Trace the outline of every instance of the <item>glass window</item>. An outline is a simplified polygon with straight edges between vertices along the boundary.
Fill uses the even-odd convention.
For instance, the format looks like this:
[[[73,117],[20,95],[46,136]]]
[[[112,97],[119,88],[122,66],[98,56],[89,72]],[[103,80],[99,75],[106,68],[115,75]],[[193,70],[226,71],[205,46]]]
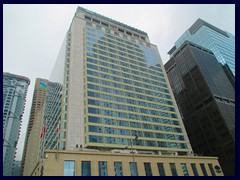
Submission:
[[[170,168],[173,176],[178,176],[176,167],[175,163],[170,163]]]
[[[114,162],[114,164],[115,176],[123,176],[122,163],[123,162]]]
[[[163,163],[157,163],[158,169],[160,176],[166,176]]]
[[[187,168],[186,163],[181,163],[181,165],[184,176],[189,176],[189,174]]]
[[[131,176],[138,176],[138,174],[137,163],[135,162],[129,162],[130,168]]]
[[[146,176],[152,176],[151,164],[149,163],[144,163],[145,173],[146,171]]]
[[[64,176],[74,176],[75,174],[75,161],[64,161]]]
[[[202,170],[204,176],[208,176],[205,166],[202,162],[200,165],[200,166]]]
[[[82,176],[91,176],[91,162],[89,161],[82,161]]]
[[[107,176],[108,175],[107,166],[107,162],[100,161],[98,162],[98,166],[99,170],[98,168],[99,172],[99,176]]]
[[[212,164],[208,164],[210,171],[212,175],[212,176],[216,176],[215,172],[213,168],[213,165]]]
[[[196,166],[196,164],[195,163],[191,163],[192,171],[193,169],[194,176],[199,176]]]

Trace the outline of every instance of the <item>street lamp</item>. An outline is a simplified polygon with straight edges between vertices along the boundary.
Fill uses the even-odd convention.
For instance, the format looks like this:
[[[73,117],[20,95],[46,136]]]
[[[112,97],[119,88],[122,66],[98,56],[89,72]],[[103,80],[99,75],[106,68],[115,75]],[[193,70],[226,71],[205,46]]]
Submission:
[[[134,139],[131,139],[131,150],[133,162],[134,170],[136,176],[137,174],[137,169],[134,156],[133,149],[133,140],[137,140],[138,139],[138,135],[137,137],[136,135]],[[129,145],[124,148],[126,149],[130,146]]]

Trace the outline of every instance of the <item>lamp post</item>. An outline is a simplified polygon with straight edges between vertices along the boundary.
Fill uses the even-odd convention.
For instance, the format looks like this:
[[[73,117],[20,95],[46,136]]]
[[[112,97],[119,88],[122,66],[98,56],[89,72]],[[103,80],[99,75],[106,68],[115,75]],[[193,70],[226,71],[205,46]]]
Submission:
[[[138,173],[136,173],[137,171],[137,167],[136,166],[135,159],[133,151],[133,140],[137,140],[138,139],[138,135],[137,137],[136,135],[134,139],[131,139],[131,152],[132,154],[133,164],[135,175]],[[130,146],[128,145],[128,146],[124,148],[126,149]]]

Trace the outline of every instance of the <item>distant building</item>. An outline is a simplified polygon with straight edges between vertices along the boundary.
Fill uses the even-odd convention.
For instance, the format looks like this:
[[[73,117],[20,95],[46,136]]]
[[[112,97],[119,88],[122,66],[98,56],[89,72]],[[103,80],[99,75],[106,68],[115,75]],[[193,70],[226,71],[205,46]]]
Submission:
[[[79,176],[92,175],[140,176],[163,175],[210,175],[223,176],[217,157],[196,157],[193,152],[184,126],[166,75],[157,47],[150,43],[147,33],[88,10],[78,7],[61,48],[49,81],[53,82],[52,86],[48,84],[42,131],[44,135],[41,140],[40,155],[40,160],[31,175],[40,175],[44,176],[51,175]]]
[[[21,174],[25,176],[30,175],[39,159],[40,138],[42,123],[44,107],[44,105],[46,98],[46,92],[48,81],[49,80],[38,78],[37,77],[35,84],[34,92],[33,97],[30,115],[27,129],[25,139],[25,144],[22,159],[22,170]]]
[[[15,161],[14,163],[14,167],[12,172],[12,176],[20,176],[21,172],[21,161]]]
[[[3,73],[3,176],[11,176],[13,168],[16,151],[16,148],[19,137],[21,122],[25,106],[26,96],[28,87],[30,83],[30,79],[26,77],[18,75],[7,73]]]
[[[171,57],[172,57],[183,43],[187,40],[203,47],[212,51],[218,61],[219,62],[223,65],[227,64],[229,67],[234,77],[235,77],[235,36],[212,25],[201,19],[198,19],[181,37],[177,40],[174,47],[167,53],[171,55]]]
[[[219,157],[219,161],[225,175],[235,175],[235,91],[225,73],[221,65],[216,59],[213,53],[209,50],[190,42],[184,42],[175,52],[175,53],[165,65],[166,72],[178,105],[180,111],[192,146],[195,153],[202,154],[205,156],[215,156]]]

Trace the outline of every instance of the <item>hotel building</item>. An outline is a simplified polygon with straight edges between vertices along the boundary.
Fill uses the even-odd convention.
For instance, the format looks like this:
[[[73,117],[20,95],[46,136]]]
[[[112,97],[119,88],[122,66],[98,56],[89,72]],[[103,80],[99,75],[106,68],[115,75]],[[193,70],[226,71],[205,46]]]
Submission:
[[[147,33],[88,10],[78,7],[63,43],[50,78],[50,81],[55,83],[56,92],[49,96],[57,100],[47,108],[45,108],[44,121],[42,128],[46,127],[46,135],[42,139],[41,152],[41,158],[31,175],[148,175],[175,175],[223,175],[216,157],[196,157],[193,152],[165,72],[157,47],[150,43]],[[60,108],[60,112],[56,110],[51,119],[47,117],[48,110]],[[161,169],[166,168],[166,172]]]

